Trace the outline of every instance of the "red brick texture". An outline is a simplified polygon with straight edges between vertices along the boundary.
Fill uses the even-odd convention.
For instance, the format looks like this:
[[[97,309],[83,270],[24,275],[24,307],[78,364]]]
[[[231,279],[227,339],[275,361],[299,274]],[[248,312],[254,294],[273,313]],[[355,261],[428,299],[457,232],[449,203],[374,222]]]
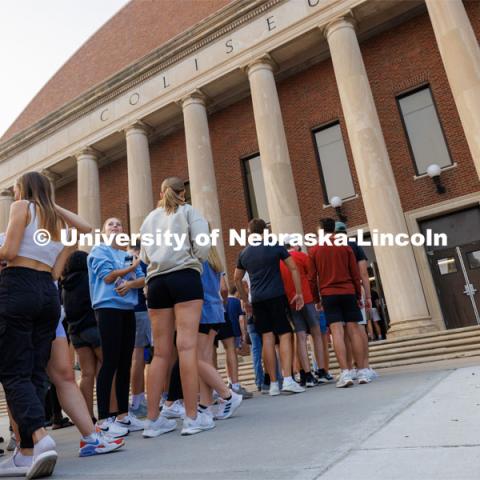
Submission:
[[[480,183],[473,164],[437,47],[429,19],[425,13],[362,43],[361,48],[404,211],[421,207],[480,190]],[[355,188],[358,198],[344,203],[344,212],[348,217],[350,227],[367,223],[331,62],[329,59],[279,83],[278,90],[292,166],[305,231],[314,231],[320,218],[334,215],[332,208],[323,208],[324,199],[312,134],[312,128],[335,121],[340,121]],[[209,123],[222,218],[223,229],[244,227],[248,220],[247,200],[241,159],[258,151],[251,100],[248,98],[210,116]],[[440,119],[452,157],[457,167],[441,174],[448,193],[438,196],[430,178],[414,179],[415,171],[396,101],[396,95],[423,84],[430,84]],[[186,154],[183,129],[151,144],[152,180],[156,196],[163,178],[172,175],[188,178]],[[102,216],[118,215],[125,221],[127,197],[126,164],[124,159],[101,170]],[[466,6],[475,30],[480,36],[480,2],[469,2]],[[56,197],[74,205],[69,196],[75,195],[75,185],[63,187]],[[226,247],[228,267],[232,272],[239,249]]]

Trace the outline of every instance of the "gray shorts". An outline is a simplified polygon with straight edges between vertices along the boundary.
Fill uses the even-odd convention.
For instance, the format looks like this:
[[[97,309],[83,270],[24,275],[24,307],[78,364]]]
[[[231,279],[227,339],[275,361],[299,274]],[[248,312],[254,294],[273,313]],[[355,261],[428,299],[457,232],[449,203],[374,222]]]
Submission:
[[[92,326],[81,332],[77,334],[70,334],[70,340],[74,348],[77,349],[87,347],[95,349],[101,346],[101,341],[99,333],[97,326]]]
[[[142,348],[148,346],[152,344],[151,335],[151,325],[147,310],[139,312],[135,312],[136,326],[135,348]]]
[[[299,311],[291,310],[294,327],[294,331],[297,332],[310,330],[311,328],[319,325],[318,320],[318,314],[313,303],[308,303]]]

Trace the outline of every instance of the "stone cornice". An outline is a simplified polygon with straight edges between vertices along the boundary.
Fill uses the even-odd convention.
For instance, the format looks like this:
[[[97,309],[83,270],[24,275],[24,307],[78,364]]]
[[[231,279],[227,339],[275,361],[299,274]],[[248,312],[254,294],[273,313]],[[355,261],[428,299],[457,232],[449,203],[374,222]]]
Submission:
[[[286,0],[236,0],[191,28],[173,38],[157,49],[86,92],[72,101],[0,144],[0,161],[44,138],[54,131],[71,122],[83,116],[165,69],[224,35]]]

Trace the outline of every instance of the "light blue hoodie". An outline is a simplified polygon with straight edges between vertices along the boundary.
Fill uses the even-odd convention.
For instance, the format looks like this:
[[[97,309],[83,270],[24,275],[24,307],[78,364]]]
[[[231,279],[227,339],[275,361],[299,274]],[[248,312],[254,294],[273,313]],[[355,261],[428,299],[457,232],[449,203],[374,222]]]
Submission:
[[[94,309],[105,308],[112,308],[126,310],[133,310],[138,302],[138,293],[137,289],[132,289],[123,297],[116,292],[114,281],[110,284],[105,283],[104,278],[106,276],[114,270],[127,268],[128,264],[125,259],[130,255],[126,251],[116,249],[107,245],[101,244],[93,248],[87,259],[89,279],[89,284],[92,306]],[[131,280],[145,276],[139,265],[136,270],[123,277],[126,280]]]

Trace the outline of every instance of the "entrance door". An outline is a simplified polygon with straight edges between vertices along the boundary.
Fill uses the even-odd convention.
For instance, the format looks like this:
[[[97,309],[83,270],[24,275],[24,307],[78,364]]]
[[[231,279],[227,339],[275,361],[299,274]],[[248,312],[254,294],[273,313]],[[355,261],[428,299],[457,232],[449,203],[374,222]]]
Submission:
[[[458,328],[480,324],[480,317],[479,313],[480,301],[480,241],[441,250],[428,252],[435,283],[442,308],[447,329]]]

